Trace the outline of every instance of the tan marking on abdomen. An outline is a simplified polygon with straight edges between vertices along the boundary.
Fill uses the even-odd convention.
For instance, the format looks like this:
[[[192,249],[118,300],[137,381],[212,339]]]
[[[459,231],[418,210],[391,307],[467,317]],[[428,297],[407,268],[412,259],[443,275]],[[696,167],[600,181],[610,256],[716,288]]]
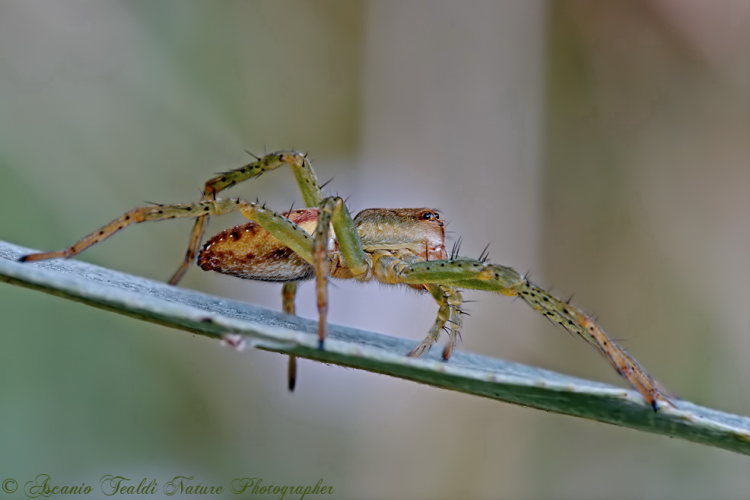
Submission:
[[[203,247],[198,257],[197,264],[204,270],[237,276],[241,278],[268,281],[293,281],[311,278],[313,274],[313,268],[305,261],[270,233],[254,222],[249,223],[228,229],[211,238]],[[297,210],[283,214],[311,235],[317,226],[318,209]]]

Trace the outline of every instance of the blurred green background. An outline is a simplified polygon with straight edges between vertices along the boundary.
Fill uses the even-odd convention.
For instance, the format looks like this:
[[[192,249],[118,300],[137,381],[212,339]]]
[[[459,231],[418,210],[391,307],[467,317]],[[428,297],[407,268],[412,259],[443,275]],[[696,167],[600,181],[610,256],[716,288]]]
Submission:
[[[750,414],[750,318],[750,230],[750,2],[653,0],[627,2],[269,1],[265,2],[131,1],[4,1],[0,3],[0,238],[39,249],[59,249],[142,201],[175,202],[195,201],[206,178],[249,161],[246,153],[296,147],[310,152],[321,180],[336,177],[328,189],[349,197],[352,210],[375,206],[434,206],[441,209],[470,256],[491,242],[491,260],[532,272],[532,279],[590,310],[668,389],[692,401],[734,412]],[[320,478],[336,487],[336,498],[748,498],[750,459],[726,451],[443,391],[381,376],[302,361],[296,394],[285,391],[285,357],[263,352],[234,352],[214,342],[17,287],[0,286],[2,329],[0,336],[0,475],[24,481],[44,472],[63,483],[96,483],[104,473],[161,479],[191,474],[206,484],[252,475],[270,483],[313,484]],[[613,383],[622,383],[602,358],[519,303],[500,297],[470,293],[472,317],[466,320],[462,348]],[[340,282],[332,291],[331,321],[420,340],[437,313],[430,298],[388,287]],[[165,281],[184,255],[190,221],[135,227],[83,254],[82,260]],[[182,285],[279,309],[279,286],[205,273],[194,266]],[[280,171],[232,190],[231,195],[262,199],[281,211],[298,199],[291,173]],[[300,290],[300,314],[315,318],[310,284]],[[211,221],[216,231],[240,220],[229,217]]]

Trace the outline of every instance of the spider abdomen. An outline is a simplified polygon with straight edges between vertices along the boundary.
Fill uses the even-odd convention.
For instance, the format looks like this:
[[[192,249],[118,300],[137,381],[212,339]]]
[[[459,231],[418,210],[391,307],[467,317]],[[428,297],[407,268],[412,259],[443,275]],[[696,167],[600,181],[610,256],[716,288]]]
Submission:
[[[197,263],[203,270],[227,274],[246,279],[283,282],[303,280],[311,278],[314,274],[312,266],[296,254],[288,247],[255,222],[250,222],[226,230],[209,239],[200,252]],[[288,212],[283,215],[293,221],[308,233],[312,233],[317,225],[319,209],[312,208]]]

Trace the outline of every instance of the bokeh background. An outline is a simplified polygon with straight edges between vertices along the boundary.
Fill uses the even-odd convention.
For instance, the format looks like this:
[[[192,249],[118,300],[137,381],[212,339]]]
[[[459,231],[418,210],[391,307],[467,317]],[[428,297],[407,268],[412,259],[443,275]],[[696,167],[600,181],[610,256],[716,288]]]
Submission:
[[[206,178],[249,161],[244,149],[257,153],[289,147],[309,151],[322,181],[334,176],[329,190],[348,196],[353,210],[374,206],[434,206],[441,209],[467,255],[477,255],[489,241],[492,261],[531,271],[533,279],[593,312],[664,385],[687,399],[733,412],[750,413],[750,264],[750,2],[682,0],[523,2],[376,1],[126,2],[3,0],[0,9],[0,238],[36,248],[58,249],[145,200],[176,202],[196,200]],[[45,472],[61,483],[95,483],[106,473],[163,479],[184,473],[208,484],[253,475],[269,483],[315,483],[320,477],[336,488],[336,498],[748,498],[750,459],[694,444],[458,394],[382,376],[302,361],[297,393],[285,391],[286,358],[266,352],[234,352],[208,340],[20,288],[0,285],[0,475],[25,480]],[[467,319],[461,348],[621,385],[607,363],[584,344],[557,330],[524,305],[506,298],[470,293],[472,316]],[[332,291],[331,321],[420,340],[437,312],[430,298],[383,286],[340,282]],[[137,226],[88,251],[82,260],[166,281],[184,253],[190,221]],[[182,285],[279,309],[279,286],[208,274],[193,267]],[[299,198],[290,172],[280,171],[232,190],[231,195],[262,199],[281,211]],[[301,287],[299,313],[315,318],[311,285]],[[240,220],[229,217],[211,222],[216,231]]]

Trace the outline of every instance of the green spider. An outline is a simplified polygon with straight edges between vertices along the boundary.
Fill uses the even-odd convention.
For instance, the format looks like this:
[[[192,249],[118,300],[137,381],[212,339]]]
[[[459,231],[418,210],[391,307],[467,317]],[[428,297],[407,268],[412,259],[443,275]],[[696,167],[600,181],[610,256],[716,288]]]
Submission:
[[[20,260],[30,261],[73,256],[134,223],[180,218],[196,218],[184,260],[168,283],[176,285],[193,261],[203,268],[248,279],[283,282],[282,298],[284,312],[294,315],[297,286],[301,280],[315,278],[319,319],[319,347],[324,348],[328,307],[327,283],[330,277],[408,286],[431,293],[438,305],[438,315],[426,338],[407,355],[418,357],[431,348],[444,330],[449,336],[442,353],[443,359],[448,360],[455,348],[462,325],[462,289],[484,290],[519,297],[551,321],[580,336],[606,357],[615,370],[640,392],[655,411],[662,404],[673,405],[647,372],[588,315],[575,306],[534,285],[512,268],[488,263],[485,256],[475,259],[446,254],[445,225],[436,209],[365,209],[352,218],[343,198],[325,196],[306,154],[294,151],[281,151],[266,155],[240,168],[223,173],[205,183],[202,200],[197,203],[147,206],[133,209],[64,250],[26,255]],[[258,204],[238,199],[217,199],[216,195],[223,190],[285,165],[292,169],[307,208],[279,214]],[[253,221],[224,231],[213,237],[199,250],[209,216],[237,212]],[[296,378],[296,358],[290,355],[288,387],[293,388]]]

